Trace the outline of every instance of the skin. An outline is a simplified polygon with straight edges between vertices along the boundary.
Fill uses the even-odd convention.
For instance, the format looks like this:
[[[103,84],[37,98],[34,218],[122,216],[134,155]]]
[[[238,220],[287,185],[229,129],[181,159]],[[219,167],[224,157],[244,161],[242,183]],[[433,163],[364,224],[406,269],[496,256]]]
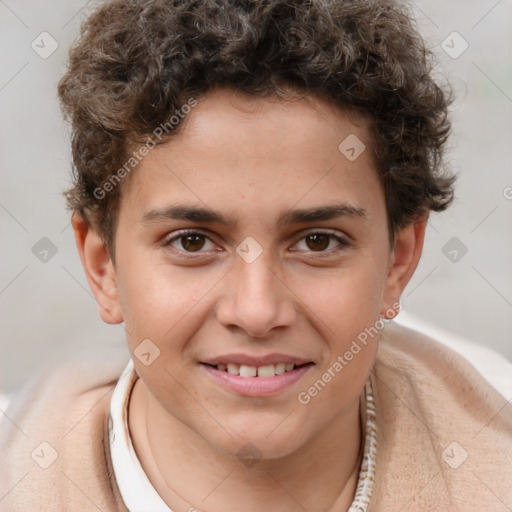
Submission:
[[[149,367],[133,356],[138,379],[129,404],[129,426],[134,446],[151,483],[172,509],[186,510],[183,499],[197,510],[296,511],[346,510],[354,497],[361,444],[360,398],[376,355],[378,340],[373,338],[307,406],[297,400],[298,393],[308,390],[366,328],[375,325],[381,315],[388,317],[417,266],[423,244],[426,216],[400,230],[390,247],[384,193],[377,174],[366,120],[310,95],[294,101],[255,98],[227,89],[215,89],[200,99],[174,138],[150,152],[124,184],[115,238],[116,260],[114,265],[97,231],[76,214],[73,221],[80,257],[103,319],[109,323],[126,322],[128,348],[133,353],[143,339],[149,339],[160,349],[160,355]],[[210,378],[199,361],[233,352],[257,355],[278,352],[303,357],[315,363],[301,380],[273,397],[246,397],[225,390]],[[279,216],[288,210],[316,208],[340,203],[364,211],[364,215],[344,215],[328,220],[278,223]],[[232,225],[157,217],[144,221],[145,215],[174,205],[208,208],[228,217]],[[367,149],[352,163],[337,148],[349,134],[355,134]],[[264,250],[256,260],[248,264],[235,250],[250,235]],[[192,252],[183,247],[184,238],[167,243],[181,229],[199,230],[205,237],[193,238]],[[248,468],[236,454],[249,443],[258,449],[260,459]],[[328,236],[306,237],[327,230],[345,240],[345,245]]]

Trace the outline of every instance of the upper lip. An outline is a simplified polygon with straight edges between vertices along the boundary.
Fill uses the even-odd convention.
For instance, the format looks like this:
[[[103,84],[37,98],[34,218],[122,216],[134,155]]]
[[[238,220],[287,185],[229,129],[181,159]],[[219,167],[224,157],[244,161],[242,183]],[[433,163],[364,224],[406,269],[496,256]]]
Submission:
[[[292,363],[296,365],[300,365],[312,362],[310,360],[291,355],[289,355],[278,353],[273,353],[260,356],[255,356],[247,354],[237,353],[232,353],[219,356],[201,361],[203,363],[211,365],[226,364],[234,364],[259,367],[272,364],[285,363]]]

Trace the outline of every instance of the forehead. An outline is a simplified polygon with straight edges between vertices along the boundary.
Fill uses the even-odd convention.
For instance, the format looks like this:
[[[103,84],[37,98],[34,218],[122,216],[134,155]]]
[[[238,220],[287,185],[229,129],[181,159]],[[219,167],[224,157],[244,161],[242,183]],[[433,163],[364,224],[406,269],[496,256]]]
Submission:
[[[369,129],[370,117],[351,109],[342,108],[316,95],[290,92],[290,97],[286,99],[275,96],[259,97],[229,88],[218,87],[199,99],[198,104],[185,119],[182,133],[190,140],[200,138],[202,146],[213,145],[223,140],[225,147],[229,148],[228,135],[233,142],[246,142],[247,151],[269,149],[277,144],[295,149],[298,154],[301,150],[311,152],[315,147],[320,151],[325,151],[328,147],[337,157],[339,149],[337,142],[352,134],[364,139],[367,149],[370,144]],[[318,135],[325,137],[328,133],[331,137],[323,144],[319,144]],[[276,133],[280,134],[279,139],[273,139]]]
[[[227,211],[242,211],[256,213],[255,205],[267,210],[299,203],[338,202],[342,193],[345,202],[372,201],[370,197],[379,181],[373,156],[368,119],[351,111],[346,111],[318,97],[309,95],[292,99],[260,98],[229,89],[216,89],[197,99],[197,104],[186,117],[179,129],[167,142],[150,151],[139,164],[123,194],[123,202],[130,202],[130,207],[136,209],[161,208],[171,199],[178,198],[217,210],[222,207]]]

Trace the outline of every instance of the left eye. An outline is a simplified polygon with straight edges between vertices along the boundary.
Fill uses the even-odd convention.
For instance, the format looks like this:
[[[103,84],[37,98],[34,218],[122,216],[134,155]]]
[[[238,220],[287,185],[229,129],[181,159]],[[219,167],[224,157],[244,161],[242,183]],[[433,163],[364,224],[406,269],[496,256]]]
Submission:
[[[183,250],[186,252],[205,252],[200,250],[209,244],[212,246],[210,247],[206,247],[206,250],[213,248],[214,246],[213,242],[205,235],[200,233],[193,233],[183,234],[172,238],[165,244],[171,246],[179,250]]]
[[[335,241],[334,248],[340,248],[340,246],[347,246],[349,245],[347,241],[341,237],[330,233],[319,232],[315,232],[304,236],[301,240],[296,246],[303,244],[307,247],[302,250],[307,250],[315,252],[327,252],[327,250],[333,249],[332,242]]]

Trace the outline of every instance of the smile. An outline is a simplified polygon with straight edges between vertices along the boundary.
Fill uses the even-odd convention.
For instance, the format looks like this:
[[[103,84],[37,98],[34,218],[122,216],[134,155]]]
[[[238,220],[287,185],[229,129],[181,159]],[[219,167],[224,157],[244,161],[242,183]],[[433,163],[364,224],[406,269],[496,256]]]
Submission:
[[[286,363],[270,364],[263,366],[240,365],[232,363],[220,364],[215,365],[216,369],[220,371],[225,371],[232,375],[239,375],[242,377],[272,377],[291,371],[297,367],[294,363]]]
[[[269,364],[262,366],[258,366],[240,365],[232,363],[225,364],[221,363],[214,365],[202,363],[201,366],[214,381],[225,389],[244,396],[271,396],[283,391],[301,379],[309,370],[313,366],[312,362],[299,365],[292,363],[285,363]]]

